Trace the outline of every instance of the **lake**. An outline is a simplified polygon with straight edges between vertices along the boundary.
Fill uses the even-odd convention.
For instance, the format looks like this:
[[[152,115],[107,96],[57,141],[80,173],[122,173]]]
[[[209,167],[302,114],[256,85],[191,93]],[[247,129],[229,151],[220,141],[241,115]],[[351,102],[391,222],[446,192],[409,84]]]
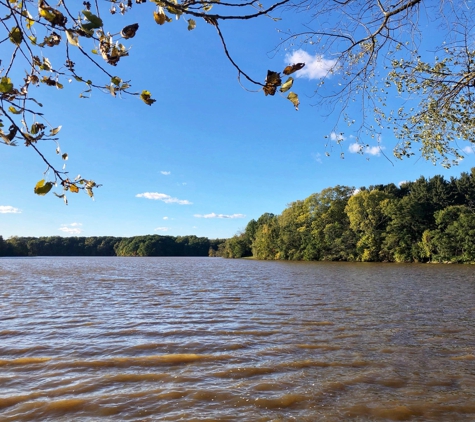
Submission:
[[[475,421],[475,267],[459,265],[273,262],[211,258],[40,258],[0,258],[0,421],[16,421],[374,421]]]

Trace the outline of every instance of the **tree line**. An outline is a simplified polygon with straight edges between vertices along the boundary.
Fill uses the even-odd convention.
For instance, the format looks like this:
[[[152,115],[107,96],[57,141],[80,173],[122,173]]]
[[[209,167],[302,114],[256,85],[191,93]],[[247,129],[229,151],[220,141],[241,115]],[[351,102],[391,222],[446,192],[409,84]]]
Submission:
[[[141,256],[216,256],[216,252],[220,243],[224,242],[224,239],[209,239],[205,237],[189,236],[175,236],[147,235],[127,238],[107,236],[99,237],[62,237],[58,236],[42,237],[19,237],[15,236],[5,240],[0,235],[0,256]]]
[[[302,260],[400,262],[440,262],[475,263],[475,167],[469,173],[463,172],[460,177],[447,180],[439,175],[427,179],[422,176],[414,182],[406,182],[398,186],[391,184],[356,188],[345,186],[338,186],[327,188],[304,199],[293,202],[279,215],[265,213],[256,220],[251,220],[243,231],[219,246],[219,255],[230,258],[253,256],[258,259],[275,260]]]

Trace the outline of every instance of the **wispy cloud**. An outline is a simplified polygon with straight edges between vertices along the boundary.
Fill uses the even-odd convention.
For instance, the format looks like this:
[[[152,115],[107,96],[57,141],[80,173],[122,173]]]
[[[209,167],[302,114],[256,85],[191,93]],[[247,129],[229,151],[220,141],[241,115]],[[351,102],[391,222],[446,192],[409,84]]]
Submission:
[[[160,231],[165,232],[171,229],[168,227],[158,227],[153,230],[155,231]]]
[[[317,153],[313,155],[313,157],[317,163],[321,164],[323,163],[322,161],[322,157],[321,159],[322,155],[319,153]]]
[[[140,198],[144,198],[154,200],[158,200],[162,201],[166,203],[176,203],[182,205],[190,205],[193,203],[187,200],[182,200],[163,193],[151,192],[144,192],[146,193],[141,193],[136,195],[136,197]]]
[[[353,144],[350,144],[348,150],[349,148],[350,153],[361,153],[370,155],[375,156],[379,156],[381,155],[381,151],[385,149],[385,147],[383,146],[366,146],[366,147],[358,143],[352,143]]]
[[[62,224],[60,228],[58,230],[63,232],[67,234],[74,235],[78,235],[84,231],[78,227],[82,226],[82,224],[80,223],[78,223],[74,222],[76,223],[66,224]]]
[[[167,176],[171,174],[171,171],[161,171],[159,172],[163,175],[166,175]]]
[[[18,214],[22,212],[20,209],[10,206],[0,206],[0,214],[8,214],[6,213]]]
[[[285,61],[290,64],[301,63],[305,63],[305,67],[296,73],[297,77],[307,78],[311,80],[330,76],[329,71],[336,66],[337,62],[336,60],[326,59],[321,55],[317,54],[313,56],[301,49],[285,55]]]
[[[163,219],[164,220],[169,220],[169,217],[168,216],[164,216]]]
[[[472,146],[467,146],[463,148],[462,151],[467,154],[473,154],[475,151],[474,152],[474,147]]]
[[[229,219],[243,218],[246,216],[243,214],[231,214],[233,215],[221,214],[212,213],[203,215],[199,214],[194,214],[194,217],[199,218],[204,218],[208,219],[210,218]]]

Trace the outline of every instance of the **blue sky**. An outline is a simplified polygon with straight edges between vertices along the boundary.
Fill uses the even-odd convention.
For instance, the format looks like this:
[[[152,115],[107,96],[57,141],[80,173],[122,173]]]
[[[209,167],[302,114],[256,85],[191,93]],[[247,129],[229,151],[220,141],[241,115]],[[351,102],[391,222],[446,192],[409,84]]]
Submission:
[[[59,140],[62,152],[68,152],[67,170],[73,178],[78,174],[103,185],[95,193],[94,202],[83,192],[76,194],[68,193],[68,207],[51,193],[43,197],[33,194],[33,186],[44,177],[45,166],[31,148],[0,146],[0,235],[5,236],[129,236],[151,234],[230,237],[265,212],[280,213],[289,203],[338,184],[358,187],[376,184],[414,180],[422,175],[429,177],[438,173],[449,179],[475,166],[473,150],[467,149],[466,158],[449,171],[417,157],[398,162],[390,153],[396,141],[390,132],[382,134],[381,147],[392,163],[381,154],[375,142],[362,154],[357,154],[350,135],[346,134],[341,147],[331,140],[335,120],[332,116],[324,117],[321,109],[313,105],[312,92],[321,80],[324,61],[315,61],[315,51],[298,46],[274,51],[280,35],[276,32],[277,23],[265,18],[257,22],[229,23],[221,25],[232,56],[253,78],[264,81],[268,69],[280,71],[288,64],[304,56],[307,66],[297,75],[294,90],[299,93],[301,104],[298,113],[284,96],[269,97],[244,90],[237,81],[237,73],[225,56],[214,28],[200,20],[195,31],[187,31],[185,22],[180,21],[160,26],[138,14],[142,10],[137,7],[131,14],[116,17],[117,28],[137,21],[141,23],[136,37],[128,42],[132,49],[116,68],[108,67],[108,71],[130,82],[137,92],[147,88],[157,101],[150,108],[134,97],[115,98],[100,92],[93,92],[90,99],[80,99],[81,84],[64,80],[64,90],[42,86],[36,90],[52,127],[62,125]],[[108,83],[106,79],[75,53],[79,72],[98,82]],[[40,144],[41,151],[57,166],[62,167],[60,157],[55,155],[56,146],[52,142]],[[338,83],[338,74],[325,81],[329,85]],[[56,58],[54,48],[47,51],[53,63]],[[326,147],[329,138],[331,147]]]

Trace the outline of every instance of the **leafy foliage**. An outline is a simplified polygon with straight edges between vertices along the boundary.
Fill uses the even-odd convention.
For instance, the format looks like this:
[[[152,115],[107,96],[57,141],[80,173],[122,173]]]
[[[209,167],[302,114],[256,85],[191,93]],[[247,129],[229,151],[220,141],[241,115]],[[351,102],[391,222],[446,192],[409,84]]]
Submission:
[[[393,184],[372,186],[356,190],[352,187],[340,186],[328,188],[305,199],[293,202],[279,215],[265,213],[256,221],[251,219],[245,232],[228,239],[222,248],[221,256],[235,258],[251,255],[243,253],[244,248],[252,248],[252,256],[259,259],[354,261],[425,262],[475,262],[475,250],[473,239],[475,232],[475,167],[470,174],[462,173],[460,178],[447,181],[441,176],[435,176],[427,180],[423,177],[398,187]]]

